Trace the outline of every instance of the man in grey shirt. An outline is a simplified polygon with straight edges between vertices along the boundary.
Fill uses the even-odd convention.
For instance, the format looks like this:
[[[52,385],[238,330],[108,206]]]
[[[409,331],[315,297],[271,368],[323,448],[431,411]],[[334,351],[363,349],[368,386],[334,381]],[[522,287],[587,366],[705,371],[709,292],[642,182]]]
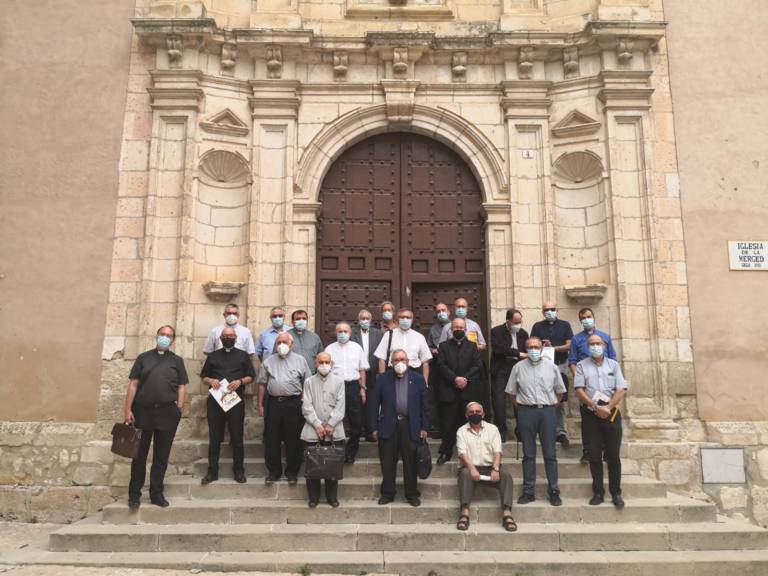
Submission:
[[[316,371],[315,359],[318,353],[322,352],[324,349],[321,339],[318,335],[307,328],[308,322],[308,313],[304,310],[297,310],[292,313],[291,318],[292,327],[286,331],[293,337],[294,345],[293,343],[292,351],[304,357],[313,375]],[[272,353],[276,352],[277,342],[275,342]]]
[[[261,365],[258,378],[259,406],[259,415],[265,417],[264,428],[265,461],[267,469],[266,483],[271,483],[280,479],[283,472],[281,457],[281,444],[285,444],[286,459],[285,474],[289,483],[296,484],[301,463],[302,451],[300,436],[304,422],[302,411],[301,396],[304,382],[313,375],[303,356],[292,351],[293,338],[288,332],[282,332],[276,337],[276,353],[266,358]]]
[[[523,445],[523,491],[518,501],[519,505],[535,501],[536,457],[536,437],[540,439],[548,484],[549,501],[554,506],[560,506],[562,502],[559,491],[556,452],[556,407],[566,390],[559,369],[550,359],[542,357],[543,342],[537,337],[527,339],[526,345],[528,357],[514,365],[507,384],[506,393],[511,395],[518,409],[517,416],[518,420],[517,424]]]

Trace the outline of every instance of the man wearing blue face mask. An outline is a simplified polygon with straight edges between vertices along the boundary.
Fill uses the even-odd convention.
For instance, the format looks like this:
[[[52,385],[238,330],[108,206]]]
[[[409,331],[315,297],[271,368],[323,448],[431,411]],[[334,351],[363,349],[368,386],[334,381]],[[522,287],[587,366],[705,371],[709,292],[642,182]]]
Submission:
[[[161,507],[170,506],[164,495],[164,480],[173,441],[182,413],[188,379],[183,360],[169,349],[175,338],[175,329],[167,324],[157,331],[155,348],[142,353],[136,359],[130,372],[125,404],[125,423],[134,425],[143,431],[138,456],[132,461],[128,503],[131,510],[139,509],[142,488],[145,482],[147,457],[153,443],[153,461],[150,473],[150,502]]]
[[[468,340],[475,343],[481,352],[486,349],[486,343],[480,325],[475,321],[468,317],[468,303],[466,299],[461,297],[455,299],[454,306],[454,317],[464,319],[466,324],[466,336]],[[451,324],[447,323],[443,328],[439,341],[440,344],[452,338]]]
[[[580,333],[575,334],[571,342],[571,346],[568,358],[568,362],[571,378],[575,378],[576,366],[580,361],[590,357],[588,340],[590,336],[595,335],[600,336],[605,344],[605,356],[613,360],[617,360],[617,355],[612,343],[610,336],[606,333],[595,328],[595,319],[594,314],[591,308],[586,307],[579,310],[578,315],[583,329]],[[589,442],[584,433],[584,421],[582,418],[582,432],[583,454],[581,460],[582,465],[588,463],[590,459],[589,454]]]
[[[316,372],[316,364],[315,359],[318,353],[323,352],[323,345],[319,335],[307,329],[308,323],[308,313],[304,310],[295,310],[291,316],[292,327],[287,332],[292,336],[294,341],[293,352],[299,354],[304,357],[313,374]],[[272,353],[276,353],[276,348],[272,348]]]
[[[274,307],[270,312],[271,325],[260,334],[256,348],[256,354],[262,361],[273,352],[277,336],[281,333],[287,331],[284,323],[285,317],[285,313],[282,307]]]
[[[333,373],[345,382],[345,397],[346,415],[349,425],[349,435],[346,447],[345,462],[354,463],[358,451],[362,420],[362,407],[366,402],[366,372],[369,368],[368,360],[364,350],[359,344],[351,341],[351,328],[349,324],[343,322],[336,324],[336,333],[337,341],[327,346],[325,350],[331,357],[333,365]]]
[[[435,356],[438,352],[438,348],[441,342],[441,336],[444,329],[447,325],[450,325],[450,314],[447,305],[441,302],[435,306],[435,322],[430,328],[430,330],[427,336],[427,342],[431,352]]]

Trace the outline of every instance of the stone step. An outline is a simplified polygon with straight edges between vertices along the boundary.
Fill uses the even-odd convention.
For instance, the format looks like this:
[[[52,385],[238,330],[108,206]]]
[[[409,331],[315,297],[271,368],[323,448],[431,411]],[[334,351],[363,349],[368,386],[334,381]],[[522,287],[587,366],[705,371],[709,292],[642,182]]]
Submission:
[[[572,441],[567,449],[557,443],[557,458],[580,458],[584,449],[580,441]],[[246,458],[264,458],[264,446],[260,440],[245,440],[245,452]],[[361,440],[358,453],[358,458],[378,458],[378,443]],[[208,448],[208,443],[207,439],[182,441],[185,445],[178,448],[186,450],[196,447],[199,458],[207,458]],[[503,444],[503,455],[505,459],[516,458],[522,458],[522,444],[518,446],[513,437]],[[437,458],[440,441],[430,439],[429,443],[433,458]],[[221,457],[231,457],[231,448],[227,439],[221,446]],[[622,447],[622,456],[626,458],[626,442]]]
[[[238,571],[279,572],[326,574],[368,574],[385,572],[407,576],[425,576],[437,574],[441,576],[462,576],[470,573],[474,576],[522,575],[532,576],[614,576],[621,574],[636,576],[657,576],[662,573],[678,576],[764,576],[768,571],[768,550],[710,551],[639,551],[623,552],[611,551],[567,552],[493,551],[484,553],[451,551],[301,552],[107,552],[85,553],[52,552],[25,549],[6,554],[5,562],[21,565],[60,565],[233,572]]]
[[[342,500],[340,508],[332,508],[323,501],[315,510],[308,507],[304,495],[301,500],[283,500],[236,497],[230,499],[210,500],[168,498],[172,506],[163,509],[144,502],[137,512],[129,510],[125,500],[104,507],[102,518],[105,524],[171,524],[194,523],[235,524],[382,524],[429,524],[433,523],[456,524],[458,502],[443,500],[423,500],[420,507],[415,508],[406,503],[401,495],[394,503],[381,506],[374,500]],[[627,522],[676,523],[712,522],[716,519],[716,508],[709,503],[670,494],[662,498],[627,499],[624,510],[618,510],[608,502],[598,506],[589,506],[586,499],[564,499],[562,507],[553,507],[543,499],[524,505],[515,505],[512,512],[519,523],[604,523]],[[500,512],[498,503],[488,500],[475,503],[471,509],[472,522],[498,523]]]
[[[334,524],[317,531],[316,525],[288,524],[253,524],[225,525],[203,524],[164,525],[115,525],[84,522],[64,528],[50,535],[50,551],[174,552],[189,551],[244,552],[317,551],[440,551],[500,551],[523,550],[533,551],[648,550],[694,550],[763,549],[768,547],[768,530],[742,523],[729,521],[713,523],[680,524],[618,523],[582,525],[573,523],[523,523],[516,534],[506,533],[499,522],[472,524],[467,532],[458,531],[453,524],[386,524]]]
[[[283,500],[306,499],[306,486],[303,478],[293,486],[285,480],[266,485],[263,478],[249,478],[246,484],[237,484],[230,478],[224,478],[202,487],[199,477],[178,476],[167,479],[165,483],[165,496],[200,498],[257,498]],[[357,499],[377,499],[380,495],[380,478],[372,477],[354,477],[341,480],[339,484],[339,498],[348,500]],[[666,484],[639,476],[623,476],[622,481],[622,491],[626,497],[633,498],[664,497],[667,491]],[[458,483],[456,478],[431,478],[419,481],[419,489],[423,498],[458,501]],[[559,482],[562,498],[588,498],[592,495],[591,478],[563,478]],[[475,491],[475,500],[498,500],[498,491],[494,487],[480,484]],[[536,496],[544,499],[547,494],[547,484],[542,474],[538,476],[536,486]],[[516,499],[521,493],[522,487],[522,478],[513,476],[513,488]],[[402,477],[398,476],[398,492],[402,494]]]
[[[381,477],[381,468],[378,458],[358,458],[354,464],[347,464],[344,468],[344,474],[345,478]],[[590,478],[589,465],[580,463],[578,458],[559,458],[558,463],[558,473],[560,478]],[[459,460],[455,457],[444,464],[438,465],[434,456],[431,478],[447,478],[456,479],[459,467]],[[263,478],[267,475],[266,465],[263,458],[245,458],[246,475]],[[219,458],[219,475],[228,477],[232,475],[232,460],[228,458]],[[206,474],[208,467],[208,459],[199,459],[194,464],[193,473],[201,478]],[[513,474],[522,475],[522,461],[511,459],[504,464]],[[544,475],[544,464],[540,454],[537,459],[537,475]],[[402,464],[401,461],[398,465],[398,475],[402,474]],[[299,476],[303,476],[303,467]]]

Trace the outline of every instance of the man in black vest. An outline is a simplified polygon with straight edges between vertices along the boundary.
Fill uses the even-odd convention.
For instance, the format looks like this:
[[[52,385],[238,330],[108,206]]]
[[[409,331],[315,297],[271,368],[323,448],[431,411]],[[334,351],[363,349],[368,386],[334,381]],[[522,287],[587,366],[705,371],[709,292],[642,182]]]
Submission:
[[[457,430],[466,423],[465,408],[468,402],[478,402],[481,396],[480,376],[482,372],[482,361],[477,345],[466,338],[466,324],[464,319],[456,318],[451,323],[452,337],[440,344],[437,362],[438,377],[436,395],[438,400],[442,439],[437,464],[443,464],[451,459],[456,441]]]

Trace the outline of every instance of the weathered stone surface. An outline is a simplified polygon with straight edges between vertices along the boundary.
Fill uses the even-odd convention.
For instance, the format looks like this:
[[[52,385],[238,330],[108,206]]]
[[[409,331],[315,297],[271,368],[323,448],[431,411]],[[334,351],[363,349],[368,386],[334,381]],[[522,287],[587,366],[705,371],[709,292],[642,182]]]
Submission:
[[[690,460],[665,460],[658,463],[658,476],[660,480],[671,485],[686,485],[691,481],[691,477],[693,472],[692,468],[692,464]]]
[[[733,511],[747,508],[748,496],[747,489],[743,487],[732,487],[726,486],[719,489],[719,499],[721,508],[730,512]]]
[[[6,486],[0,486],[0,519],[8,521],[26,521],[30,518],[29,514],[28,503],[29,489],[24,487]]]
[[[84,487],[46,487],[44,488],[35,488],[31,490],[29,505],[30,517],[37,517],[40,521],[64,523],[71,522],[84,518],[88,512],[88,489]]]

